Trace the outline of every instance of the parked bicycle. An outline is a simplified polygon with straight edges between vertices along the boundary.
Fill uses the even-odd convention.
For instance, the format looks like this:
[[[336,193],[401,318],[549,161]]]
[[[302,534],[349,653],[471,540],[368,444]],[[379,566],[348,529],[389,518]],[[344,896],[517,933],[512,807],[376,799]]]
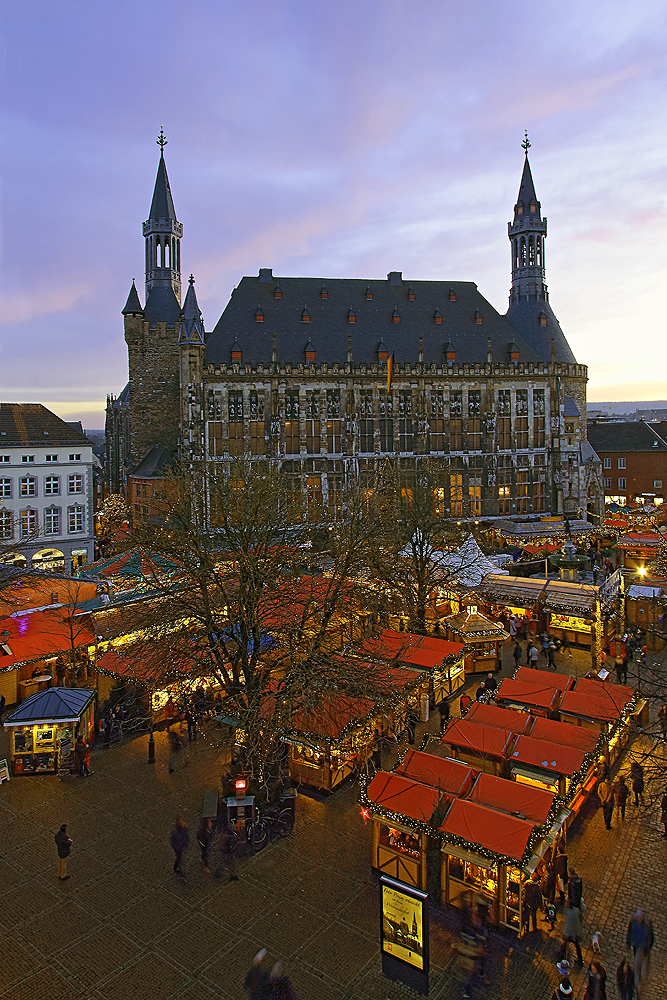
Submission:
[[[294,825],[294,817],[291,809],[278,806],[269,806],[259,811],[259,817],[253,827],[248,830],[248,837],[251,841],[256,851],[262,850],[268,841],[274,837],[285,838],[291,835]]]

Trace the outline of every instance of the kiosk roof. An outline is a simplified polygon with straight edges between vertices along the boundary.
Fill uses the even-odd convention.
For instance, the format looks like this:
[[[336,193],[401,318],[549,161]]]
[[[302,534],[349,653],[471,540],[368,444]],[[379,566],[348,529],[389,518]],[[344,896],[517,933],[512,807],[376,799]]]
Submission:
[[[458,748],[465,748],[481,755],[502,758],[507,757],[511,745],[515,737],[513,733],[487,725],[483,725],[463,719],[457,719],[450,724],[443,734],[442,742]]]
[[[520,862],[523,856],[534,826],[532,822],[515,817],[469,800],[454,799],[443,823],[439,828],[441,832],[463,838],[470,843],[473,850],[475,844]]]
[[[559,710],[561,714],[573,716],[579,718],[606,723],[615,721],[620,717],[621,713],[612,701],[608,699],[594,697],[587,693],[575,691],[564,692]]]
[[[515,734],[528,733],[533,717],[526,713],[479,702],[473,702],[465,717],[468,721],[490,726]]]
[[[560,690],[545,679],[539,684],[505,678],[499,686],[497,698],[503,700],[552,711],[555,707],[560,697]]]
[[[581,768],[585,755],[585,751],[567,746],[561,746],[541,740],[522,735],[518,738],[510,758],[511,762],[529,765],[538,769],[568,776],[575,774]]]
[[[600,734],[593,730],[541,717],[536,717],[530,733],[531,738],[547,741],[563,746],[567,746],[587,752],[594,750]]]
[[[548,791],[482,772],[478,777],[469,796],[469,800],[512,814],[521,814],[517,818],[525,818],[543,826],[546,822],[554,800],[554,795]]]
[[[471,787],[477,772],[469,766],[451,758],[443,758],[424,752],[414,750],[409,748],[403,761],[396,769],[396,773],[428,785],[448,794],[457,796],[465,794]]]
[[[439,790],[397,774],[381,771],[373,779],[367,789],[367,794],[372,806],[374,804],[421,822],[429,823],[442,797]]]
[[[4,723],[5,727],[12,727],[50,723],[73,722],[78,721],[87,707],[94,699],[96,694],[95,690],[72,688],[61,688],[53,687],[36,693],[25,699],[17,709],[8,716]]]
[[[579,694],[586,694],[600,701],[608,702],[616,708],[618,717],[635,694],[633,687],[612,684],[599,680],[582,677],[576,682],[575,691]]]
[[[544,685],[545,681],[545,675],[542,671],[524,666],[520,666],[515,676],[514,680],[540,685]],[[569,675],[554,672],[549,675],[549,685],[561,691],[570,690],[574,685],[574,679]]]

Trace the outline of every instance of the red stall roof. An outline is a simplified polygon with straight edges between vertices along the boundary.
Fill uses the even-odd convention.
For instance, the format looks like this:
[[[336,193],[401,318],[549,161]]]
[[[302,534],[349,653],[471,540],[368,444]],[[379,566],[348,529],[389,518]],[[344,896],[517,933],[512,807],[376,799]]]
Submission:
[[[8,630],[9,635],[2,640],[3,647],[0,651],[0,671],[14,669],[22,663],[45,658],[51,658],[78,648],[94,645],[96,638],[90,627],[90,617],[86,614],[75,614],[69,623],[66,618],[72,610],[64,607],[60,609],[46,610],[0,618],[0,631]]]
[[[509,701],[550,711],[554,710],[560,698],[560,690],[544,678],[540,684],[529,683],[522,681],[505,678],[499,687],[497,697],[501,700]]]
[[[548,682],[546,681],[545,672],[525,666],[520,666],[515,676],[515,680],[539,685],[543,685],[546,683],[562,692],[571,689],[574,685],[574,678],[569,675],[553,672],[548,674]]]
[[[510,748],[515,738],[513,733],[490,726],[470,722],[466,719],[457,719],[450,724],[442,736],[442,742],[458,748],[463,748],[485,756],[494,756],[498,758],[507,757]]]
[[[568,691],[563,696],[559,710],[561,715],[569,715],[598,722],[608,723],[616,721],[622,715],[613,702],[606,699],[595,698],[588,694],[575,691]]]
[[[361,647],[361,651],[382,659],[397,659],[401,662],[412,663],[416,665],[431,668],[440,664],[447,657],[460,654],[463,648],[463,644],[428,636],[421,636],[384,628],[377,637],[365,641]]]
[[[533,717],[526,713],[477,702],[474,702],[466,714],[466,720],[479,724],[491,726],[514,734],[528,733]]]
[[[542,740],[522,735],[518,738],[510,759],[512,763],[522,763],[543,770],[566,776],[572,776],[581,768],[585,755],[585,751],[567,746],[559,746]]]
[[[600,701],[609,702],[616,708],[619,718],[625,707],[632,699],[635,693],[632,687],[613,684],[583,677],[578,679],[575,690],[578,694],[586,694]]]
[[[587,752],[593,750],[599,737],[599,733],[593,730],[541,717],[536,717],[530,733],[531,738],[543,740],[563,746],[567,746]]]
[[[457,796],[466,794],[472,786],[474,779],[478,772],[467,765],[450,758],[442,758],[423,752],[409,749],[403,761],[396,769],[396,773],[431,786],[449,794]]]
[[[443,823],[439,828],[441,832],[463,838],[472,845],[477,844],[486,849],[511,858],[521,861],[533,829],[534,823],[504,813],[480,804],[463,799],[454,799]]]
[[[478,777],[469,796],[469,800],[512,814],[519,814],[539,825],[545,825],[555,797],[548,791],[482,772]]]
[[[443,796],[435,789],[400,775],[381,771],[376,775],[368,786],[367,793],[370,802],[382,807],[428,824]]]

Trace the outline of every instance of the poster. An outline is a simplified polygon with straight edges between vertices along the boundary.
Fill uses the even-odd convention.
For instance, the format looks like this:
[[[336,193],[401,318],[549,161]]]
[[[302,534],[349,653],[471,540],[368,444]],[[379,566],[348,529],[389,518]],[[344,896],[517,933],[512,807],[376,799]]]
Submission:
[[[383,881],[382,886],[382,950],[393,957],[409,964],[420,970],[424,970],[424,924],[423,901],[399,887],[397,883],[387,884]]]

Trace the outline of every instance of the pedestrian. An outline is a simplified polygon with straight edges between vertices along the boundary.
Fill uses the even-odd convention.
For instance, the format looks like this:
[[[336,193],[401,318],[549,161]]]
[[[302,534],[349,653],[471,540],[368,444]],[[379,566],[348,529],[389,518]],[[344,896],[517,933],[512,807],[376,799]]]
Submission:
[[[266,948],[262,948],[254,957],[252,965],[245,977],[244,983],[244,987],[249,996],[249,1000],[262,1000],[266,997],[269,981],[269,974],[260,966],[267,953]]]
[[[637,761],[633,761],[630,771],[632,782],[632,788],[634,795],[634,802],[635,806],[639,806],[641,799],[641,805],[644,806],[644,771],[642,765]]]
[[[198,715],[196,709],[191,702],[186,709],[185,715],[188,731],[188,742],[195,741],[197,740],[197,723]]]
[[[208,852],[211,841],[213,837],[214,831],[213,821],[211,817],[206,817],[202,819],[196,835],[200,850],[200,860],[204,870],[208,874],[210,870],[208,864]]]
[[[622,683],[627,686],[628,680],[628,658],[627,654],[622,657],[621,666],[622,678]]]
[[[570,867],[567,895],[569,905],[581,909],[583,898],[583,886],[582,879],[576,871],[574,867]]]
[[[89,756],[88,749],[88,745],[80,735],[75,744],[75,752],[78,768],[78,773],[80,777],[89,776],[91,773],[87,763]]]
[[[58,860],[58,876],[60,880],[65,880],[69,878],[67,871],[67,858],[69,857],[73,841],[67,836],[67,824],[62,824],[59,830],[55,835],[54,839],[57,847]]]
[[[416,727],[417,719],[413,711],[409,711],[406,716],[405,723],[405,728],[409,745],[414,747],[415,741]]]
[[[620,1000],[633,1000],[634,992],[634,972],[627,960],[624,957],[617,968],[616,974],[617,984]]]
[[[542,655],[548,660],[549,644],[549,639],[548,634],[544,633],[542,638],[541,649]]]
[[[293,987],[288,977],[282,974],[282,962],[278,961],[273,967],[270,975],[265,993],[262,996],[269,1000],[297,1000]]]
[[[493,692],[497,689],[498,685],[496,680],[492,672],[489,672],[484,682],[484,685],[487,691]]]
[[[563,978],[553,993],[551,1000],[572,1000],[573,990],[569,978]],[[568,963],[558,963],[561,964],[570,964]]]
[[[620,775],[613,787],[615,802],[617,810],[617,814],[620,814],[621,820],[625,820],[626,803],[630,793],[626,783],[625,775]]]
[[[588,980],[585,995],[585,1000],[607,1000],[606,985],[606,971],[599,960],[593,959],[589,965],[588,974]]]
[[[444,731],[450,719],[451,709],[447,699],[443,698],[438,707],[440,718],[440,732]]]
[[[563,921],[563,941],[560,955],[560,959],[565,959],[567,956],[567,946],[569,942],[575,945],[577,957],[577,964],[583,965],[583,961],[581,949],[581,940],[583,936],[582,915],[581,909],[577,906],[573,906],[568,903],[565,907]]]
[[[537,665],[538,663],[539,651],[537,647],[533,645],[530,650],[530,666],[535,669],[539,669]]]
[[[609,830],[613,827],[611,823],[613,813],[614,803],[614,797],[611,785],[606,777],[598,783],[597,793],[602,809],[606,829]]]
[[[103,745],[105,749],[109,749],[114,717],[111,709],[110,708],[105,712],[104,719],[104,738]]]
[[[490,985],[486,973],[486,953],[487,933],[481,909],[477,902],[473,900],[465,913],[465,922],[460,934],[460,944],[458,950],[466,965],[468,972],[468,977],[463,993],[463,997],[470,997],[473,982],[477,973],[485,986]]]
[[[181,751],[181,743],[178,733],[168,730],[169,739],[170,741],[171,751],[168,764],[168,769],[170,774],[174,772],[178,753]]]
[[[533,872],[531,879],[526,885],[524,893],[524,899],[528,915],[527,924],[532,924],[532,928],[533,932],[537,932],[537,912],[542,900],[542,894],[538,880],[539,878],[537,872]]]
[[[663,740],[667,740],[667,704],[663,704],[658,713],[658,720]],[[0,714],[1,716],[1,709]]]
[[[543,908],[546,915],[548,907],[555,904],[556,888],[556,877],[553,866],[549,866],[544,873],[541,883],[541,891],[543,902]]]
[[[629,923],[626,933],[626,946],[632,948],[634,957],[633,966],[635,990],[638,994],[638,988],[647,973],[650,959],[650,954],[654,944],[654,935],[652,922],[646,918],[642,909],[638,908],[634,916]]]
[[[480,703],[483,700],[487,690],[484,682],[483,681],[476,690],[475,695],[475,700]]]
[[[660,822],[664,825],[664,830],[663,837],[667,838],[667,787],[665,787],[664,793],[661,802],[661,811]]]
[[[462,719],[472,704],[472,698],[465,692],[460,699],[460,715]]]
[[[558,848],[554,864],[554,870],[557,882],[557,889],[559,894],[560,902],[564,903],[569,878],[568,869],[568,857],[564,849],[561,844]]]
[[[182,855],[189,845],[189,832],[184,820],[181,816],[177,816],[175,823],[170,835],[170,843],[175,855],[173,871],[178,874],[183,874],[182,865]]]
[[[522,653],[522,649],[520,643],[516,640],[513,650],[512,655],[514,659],[516,670],[519,667]]]
[[[548,647],[548,661],[550,666],[555,670],[556,668],[555,653],[556,655],[556,646],[555,641],[551,640]]]

